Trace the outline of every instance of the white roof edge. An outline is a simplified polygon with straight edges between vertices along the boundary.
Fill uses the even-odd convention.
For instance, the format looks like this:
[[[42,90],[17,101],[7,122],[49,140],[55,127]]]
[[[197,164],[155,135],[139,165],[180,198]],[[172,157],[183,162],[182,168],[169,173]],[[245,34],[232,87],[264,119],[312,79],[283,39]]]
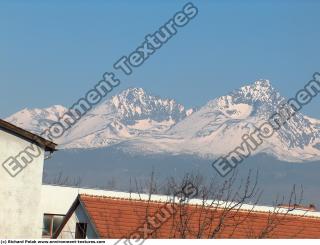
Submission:
[[[193,205],[204,205],[210,207],[219,208],[229,207],[236,204],[235,209],[243,210],[244,211],[249,210],[253,212],[276,213],[287,213],[290,215],[312,217],[320,217],[320,212],[308,210],[296,209],[289,212],[287,208],[248,204],[238,204],[234,202],[229,202],[214,200],[191,199],[187,199],[186,203]],[[168,202],[172,202],[179,203],[179,200],[176,196],[173,201],[173,196],[161,195],[155,194],[151,195],[151,197],[147,194],[132,193],[119,191],[111,191],[99,189],[83,188],[63,186],[55,185],[43,184],[43,186],[48,187],[53,187],[57,188],[73,190],[77,190],[77,193],[96,196],[127,199],[141,201]]]

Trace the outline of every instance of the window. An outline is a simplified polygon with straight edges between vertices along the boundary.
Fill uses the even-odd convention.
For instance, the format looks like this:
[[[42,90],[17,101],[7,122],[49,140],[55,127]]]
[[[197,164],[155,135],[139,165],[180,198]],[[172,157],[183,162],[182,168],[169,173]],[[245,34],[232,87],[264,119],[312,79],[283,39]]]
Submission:
[[[87,227],[87,223],[76,223],[75,239],[85,239],[86,237]]]
[[[43,221],[43,228],[42,237],[45,238],[51,238],[52,236],[57,230],[61,224],[64,217],[64,215],[45,214],[44,214]]]

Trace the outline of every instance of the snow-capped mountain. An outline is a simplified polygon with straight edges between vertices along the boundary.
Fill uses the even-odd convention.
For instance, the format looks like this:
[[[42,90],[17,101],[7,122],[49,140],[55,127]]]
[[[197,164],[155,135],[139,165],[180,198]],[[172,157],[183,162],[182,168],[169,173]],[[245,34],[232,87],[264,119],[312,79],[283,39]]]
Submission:
[[[64,148],[94,148],[112,145],[135,137],[150,136],[165,132],[171,127],[189,115],[193,113],[193,109],[185,110],[185,107],[171,99],[163,99],[157,96],[150,95],[140,88],[130,88],[115,96],[110,99],[103,102],[90,111],[59,139],[56,141]],[[18,126],[39,134],[49,127],[52,123],[57,121],[63,114],[67,112],[67,108],[57,105],[52,107],[44,109],[24,109],[7,118],[6,120]]]
[[[187,144],[181,145],[191,152],[196,152],[207,155],[224,155],[241,145],[243,135],[251,133],[270,118],[286,100],[271,85],[269,81],[265,80],[260,80],[248,86],[242,87],[225,96],[220,97],[209,102],[192,115],[170,129],[168,133],[177,137],[183,137]],[[269,138],[263,141],[265,142],[253,153],[263,152],[270,153],[283,160],[295,161],[320,158],[319,144],[320,140],[320,135],[319,120],[308,118],[298,113]]]
[[[133,88],[125,90],[94,108],[58,140],[62,148],[98,148],[112,146],[116,146],[125,151],[133,153],[151,154],[156,153],[181,154],[191,154],[209,158],[226,154],[242,143],[242,135],[251,133],[266,121],[286,100],[271,85],[268,80],[258,80],[252,84],[245,86],[226,95],[210,101],[205,105],[197,110],[193,109],[186,110],[184,106],[171,99],[164,99],[149,94],[140,88]],[[254,153],[264,152],[275,156],[282,160],[293,161],[300,161],[320,159],[320,121],[298,113],[271,137],[267,139]],[[39,134],[68,110],[61,106],[54,106],[46,109],[35,109],[31,110],[25,109],[11,116],[5,120]]]

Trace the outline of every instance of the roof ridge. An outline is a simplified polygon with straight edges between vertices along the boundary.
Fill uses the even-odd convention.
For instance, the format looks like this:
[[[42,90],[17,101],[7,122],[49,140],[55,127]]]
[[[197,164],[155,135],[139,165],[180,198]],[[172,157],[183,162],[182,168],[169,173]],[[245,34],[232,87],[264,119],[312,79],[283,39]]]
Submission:
[[[81,194],[83,193],[79,194],[80,198],[83,197],[95,198],[102,199],[122,200],[132,201],[143,202],[163,203],[165,203],[165,201],[156,200],[148,199],[147,200],[145,199],[128,198],[126,197],[117,197],[109,195],[110,196],[105,195],[101,195],[87,194]]]

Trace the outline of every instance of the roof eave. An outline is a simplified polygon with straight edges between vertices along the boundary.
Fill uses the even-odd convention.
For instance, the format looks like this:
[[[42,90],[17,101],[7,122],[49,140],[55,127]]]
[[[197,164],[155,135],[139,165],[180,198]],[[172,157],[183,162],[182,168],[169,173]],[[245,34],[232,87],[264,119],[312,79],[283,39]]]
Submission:
[[[2,128],[7,131],[27,140],[31,141],[37,144],[41,147],[46,151],[48,151],[53,152],[58,150],[56,148],[57,146],[58,145],[42,137],[14,125],[1,119],[0,120],[0,128]]]

